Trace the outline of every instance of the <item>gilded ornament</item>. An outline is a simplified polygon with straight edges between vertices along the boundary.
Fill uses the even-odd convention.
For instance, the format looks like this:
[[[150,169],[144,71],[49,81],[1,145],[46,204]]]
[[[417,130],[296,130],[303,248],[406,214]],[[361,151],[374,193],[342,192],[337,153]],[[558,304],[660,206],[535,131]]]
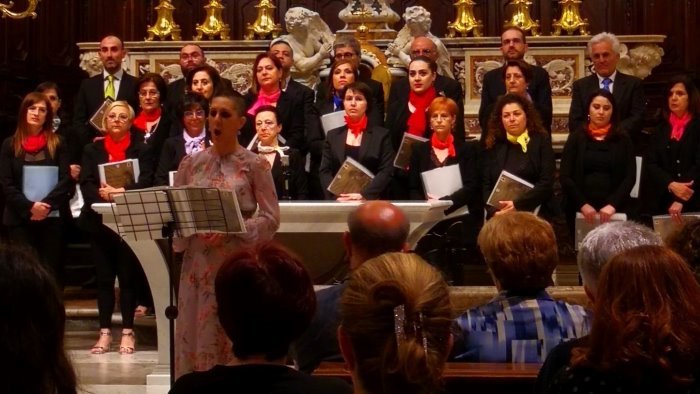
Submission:
[[[160,0],[159,5],[154,8],[157,13],[157,21],[153,26],[147,25],[147,29],[148,37],[144,40],[151,41],[157,36],[160,40],[165,40],[169,36],[175,41],[181,41],[180,29],[179,25],[174,22],[173,17],[173,13],[175,9],[170,0]]]
[[[246,29],[245,39],[250,40],[254,39],[256,35],[261,39],[266,38],[269,34],[273,39],[278,37],[282,30],[281,26],[275,23],[273,11],[276,8],[271,0],[262,0],[254,7],[258,9],[257,17],[253,24],[248,23]]]
[[[568,35],[572,35],[577,30],[579,30],[581,35],[589,35],[588,27],[589,25],[587,18],[582,18],[580,14],[580,6],[582,2],[581,0],[560,0],[559,3],[562,8],[561,18],[553,21],[553,26],[555,29],[551,34],[555,36],[559,36],[563,29],[567,31]]]
[[[201,40],[205,34],[210,40],[219,35],[221,40],[230,40],[230,29],[229,25],[223,22],[222,12],[225,7],[219,0],[210,0],[209,4],[204,7],[206,14],[205,21],[200,25],[196,25],[197,34],[194,38],[194,40]]]
[[[505,21],[504,28],[515,26],[520,28],[525,31],[530,31],[533,36],[539,36],[539,29],[540,27],[539,20],[533,20],[531,17],[529,8],[532,2],[528,0],[514,0],[510,3],[515,8],[510,20]]]
[[[14,2],[10,0],[8,4],[4,4],[0,3],[0,11],[2,14],[3,19],[7,17],[14,19],[21,19],[29,17],[36,20],[37,15],[35,11],[38,4],[39,0],[28,0],[27,10],[20,12],[13,12],[8,10],[14,6]]]
[[[456,17],[455,21],[447,24],[448,32],[447,37],[453,38],[458,33],[462,36],[467,36],[470,31],[472,31],[475,37],[481,37],[483,25],[481,21],[476,20],[474,13],[474,6],[476,3],[472,0],[458,0],[454,5],[456,8]]]

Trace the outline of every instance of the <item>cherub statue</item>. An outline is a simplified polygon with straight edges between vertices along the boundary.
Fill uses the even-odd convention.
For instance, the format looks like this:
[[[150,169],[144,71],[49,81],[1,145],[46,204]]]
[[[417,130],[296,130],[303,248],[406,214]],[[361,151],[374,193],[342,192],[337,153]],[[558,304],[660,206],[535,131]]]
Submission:
[[[424,8],[420,6],[407,7],[403,16],[405,23],[404,27],[399,31],[395,40],[387,46],[386,55],[391,56],[388,61],[391,64],[396,66],[407,67],[411,60],[410,53],[410,49],[413,38],[423,36],[431,39],[435,44],[437,48],[438,54],[437,62],[439,74],[453,78],[453,74],[450,67],[449,56],[447,49],[438,37],[430,33],[431,22],[430,13]]]
[[[313,89],[321,81],[318,75],[319,70],[326,67],[325,60],[330,58],[332,47],[335,37],[329,27],[320,17],[318,13],[302,7],[292,7],[285,13],[285,20],[286,28],[289,34],[281,36],[278,40],[283,40],[290,44],[294,53],[293,57],[294,65],[291,71],[292,78],[297,81]]]

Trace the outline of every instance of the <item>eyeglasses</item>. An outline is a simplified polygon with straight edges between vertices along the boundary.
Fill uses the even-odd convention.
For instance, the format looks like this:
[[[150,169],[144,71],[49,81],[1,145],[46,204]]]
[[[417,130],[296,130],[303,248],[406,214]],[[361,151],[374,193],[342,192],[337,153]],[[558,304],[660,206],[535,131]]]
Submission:
[[[355,57],[356,56],[355,53],[351,52],[346,52],[342,53],[336,53],[334,56],[335,60],[351,59]]]
[[[114,113],[110,113],[107,117],[109,120],[113,121],[117,121],[126,122],[129,120],[129,116],[125,114],[120,114],[118,115]]]
[[[140,90],[138,93],[139,97],[159,97],[160,95],[161,94],[157,91],[155,90],[143,91],[145,90]]]
[[[418,49],[410,51],[412,52],[410,53],[415,56],[426,55],[430,55],[432,52],[432,50],[430,49]]]
[[[195,111],[185,111],[184,113],[184,117],[187,118],[203,118],[205,115],[205,111],[203,110],[197,110]]]

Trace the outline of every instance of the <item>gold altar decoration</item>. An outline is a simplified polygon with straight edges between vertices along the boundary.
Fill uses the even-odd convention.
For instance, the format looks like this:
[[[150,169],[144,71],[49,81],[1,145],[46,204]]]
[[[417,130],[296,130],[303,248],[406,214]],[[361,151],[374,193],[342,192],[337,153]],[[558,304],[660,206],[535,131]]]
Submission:
[[[276,8],[271,0],[260,0],[259,4],[254,7],[258,9],[257,17],[253,24],[248,23],[246,29],[245,39],[250,40],[254,39],[256,35],[261,39],[265,38],[269,35],[271,35],[273,39],[278,37],[282,30],[281,26],[275,23],[273,11]]]
[[[0,11],[2,14],[3,19],[7,17],[14,19],[21,19],[29,17],[36,20],[37,15],[35,11],[38,4],[39,0],[28,0],[28,5],[26,10],[21,12],[13,12],[8,10],[14,6],[14,2],[10,1],[8,4],[4,4],[0,3]]]
[[[510,3],[515,9],[511,17],[510,21],[506,20],[504,26],[504,28],[515,26],[520,28],[525,31],[530,31],[533,36],[539,36],[539,20],[533,20],[531,17],[529,8],[532,2],[528,0],[514,0]]]
[[[555,36],[559,36],[562,30],[566,30],[569,35],[573,35],[574,31],[579,30],[581,35],[589,35],[588,27],[589,25],[587,18],[582,18],[580,14],[580,6],[582,2],[581,0],[560,0],[559,3],[562,7],[562,12],[560,20],[553,20],[553,26],[555,29],[551,34]]]
[[[229,25],[223,22],[222,13],[223,9],[225,8],[221,2],[217,0],[210,0],[209,4],[204,7],[206,14],[205,21],[200,25],[196,25],[197,34],[194,38],[194,40],[202,40],[203,36],[207,35],[210,40],[219,35],[221,40],[230,40],[230,29]]]
[[[173,41],[181,41],[180,29],[179,25],[174,22],[173,17],[173,13],[175,9],[170,0],[160,0],[160,3],[154,8],[157,13],[157,18],[156,22],[153,26],[147,25],[147,29],[148,37],[144,40],[151,41],[156,37],[157,37],[161,40],[167,39],[169,35]]]
[[[457,33],[464,37],[471,31],[475,37],[481,37],[483,25],[481,21],[477,21],[474,15],[473,8],[476,3],[472,0],[458,0],[454,5],[456,8],[456,17],[455,21],[447,24],[448,32],[447,37],[454,38]]]
[[[366,43],[368,40],[369,31],[370,31],[369,27],[365,24],[366,18],[373,15],[371,11],[367,9],[365,4],[362,4],[361,9],[357,11],[353,11],[352,14],[358,16],[360,19],[361,23],[356,29],[356,37],[360,43]]]

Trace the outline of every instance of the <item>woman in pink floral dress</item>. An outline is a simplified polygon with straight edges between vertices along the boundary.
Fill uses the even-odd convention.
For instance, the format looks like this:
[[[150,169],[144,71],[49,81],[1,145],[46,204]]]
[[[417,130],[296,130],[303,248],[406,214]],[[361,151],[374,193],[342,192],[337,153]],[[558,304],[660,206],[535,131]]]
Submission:
[[[178,303],[179,315],[176,321],[176,377],[192,371],[205,371],[218,364],[226,364],[232,360],[231,343],[219,323],[214,290],[214,282],[218,269],[225,260],[240,248],[272,239],[279,225],[279,206],[268,161],[238,145],[238,132],[245,122],[245,105],[241,97],[232,93],[222,93],[212,97],[208,121],[213,143],[212,147],[184,158],[179,166],[175,181],[176,186],[187,185],[235,190],[245,221],[247,233],[229,236],[221,234],[202,234],[175,241],[175,251],[185,251],[180,279]]]

